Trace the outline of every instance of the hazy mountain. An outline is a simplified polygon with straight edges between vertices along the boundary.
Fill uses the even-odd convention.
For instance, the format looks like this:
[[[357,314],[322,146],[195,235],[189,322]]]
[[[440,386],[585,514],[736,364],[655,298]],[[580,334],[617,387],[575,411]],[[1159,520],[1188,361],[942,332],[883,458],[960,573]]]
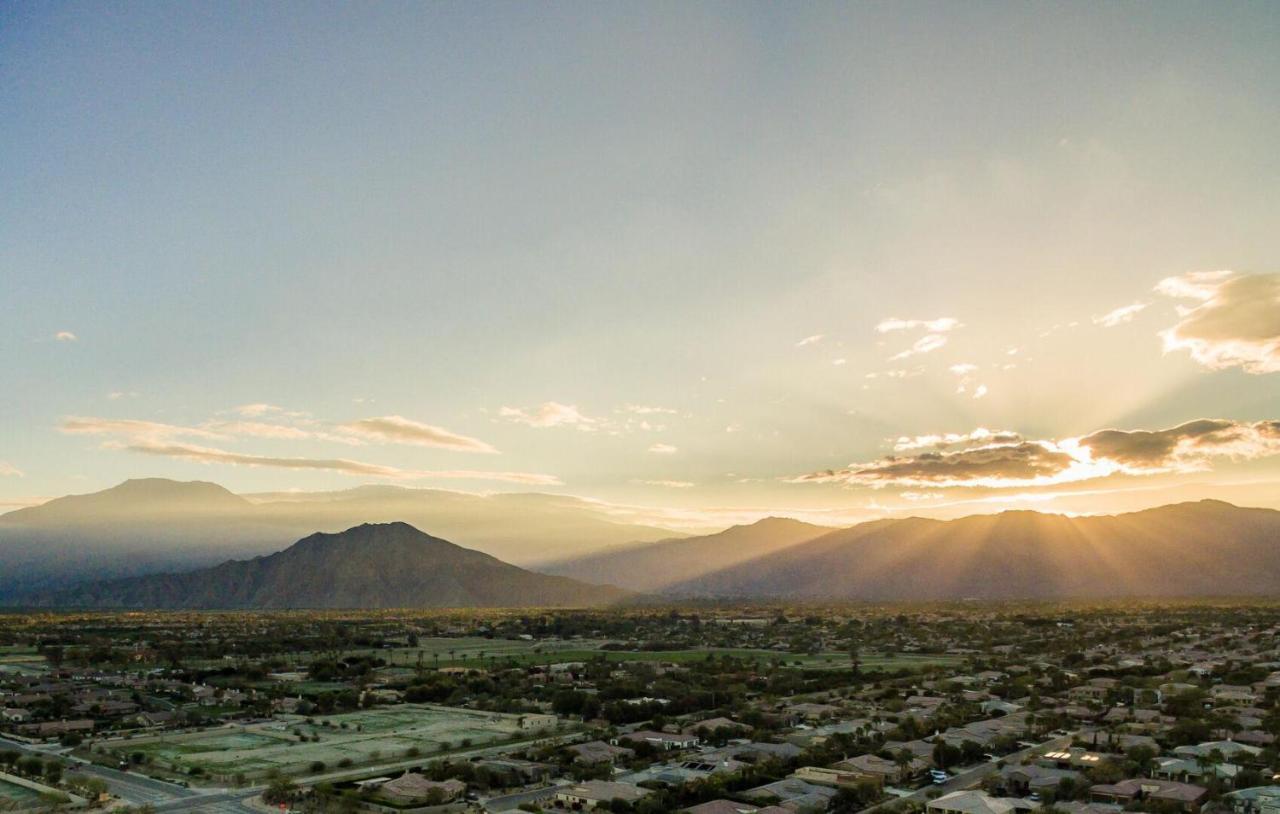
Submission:
[[[566,578],[534,573],[424,533],[406,523],[364,524],[337,534],[314,533],[280,552],[250,560],[230,561],[211,568],[176,574],[159,574],[86,584],[36,597],[29,603],[55,607],[187,609],[470,607],[576,607],[605,604],[623,599],[627,594],[615,588],[589,585]]]
[[[628,545],[540,566],[538,570],[601,584],[611,584],[638,591],[657,591],[690,578],[729,567],[809,540],[831,531],[829,527],[818,526],[787,518],[770,517],[749,525],[734,526],[716,534]]]
[[[184,570],[274,552],[315,530],[334,532],[367,522],[406,521],[511,562],[528,565],[636,540],[656,540],[673,536],[670,530],[614,521],[600,506],[576,498],[537,494],[477,495],[439,490],[375,486],[335,492],[238,496],[212,483],[147,479],[127,481],[103,492],[59,498],[44,504],[0,515],[0,600],[31,588],[65,586],[82,580]]]
[[[1280,511],[1236,507],[1219,501],[1201,501],[1112,516],[1073,517],[1016,511],[944,521],[915,518],[869,522],[670,586],[667,593],[684,596],[757,597],[866,600],[1231,595],[1280,594]]]

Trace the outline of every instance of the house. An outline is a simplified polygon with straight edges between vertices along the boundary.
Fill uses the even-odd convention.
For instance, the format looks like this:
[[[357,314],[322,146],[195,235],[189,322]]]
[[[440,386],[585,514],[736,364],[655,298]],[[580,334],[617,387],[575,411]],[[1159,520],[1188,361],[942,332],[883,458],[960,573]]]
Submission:
[[[828,768],[812,766],[804,766],[793,772],[790,776],[809,783],[838,788],[851,788],[863,783],[873,784],[879,787],[883,782],[882,776],[851,772],[835,768]]]
[[[1212,687],[1209,692],[1210,697],[1216,702],[1220,703],[1238,705],[1251,705],[1257,702],[1258,696],[1250,686],[1220,684]]]
[[[1193,760],[1197,758],[1209,758],[1216,753],[1227,759],[1237,762],[1247,762],[1252,758],[1260,754],[1260,748],[1239,743],[1235,741],[1212,741],[1193,745],[1187,745],[1176,747],[1173,751],[1175,755]]]
[[[694,806],[684,810],[686,814],[792,814],[791,810],[776,806],[769,806],[762,808],[752,804],[733,801],[725,799],[718,799]]]
[[[812,783],[792,777],[753,788],[740,795],[750,800],[767,801],[776,801],[780,805],[798,814],[814,814],[825,811],[837,794],[836,789]]]
[[[1234,814],[1280,814],[1280,786],[1271,785],[1247,788],[1224,794],[1221,799],[1230,805]]]
[[[590,810],[599,807],[607,807],[613,800],[620,799],[632,804],[650,794],[649,790],[627,783],[593,780],[557,790],[554,803],[559,807],[581,808]]]
[[[901,765],[895,760],[888,760],[873,754],[865,754],[844,760],[832,765],[836,769],[866,776],[879,778],[882,782],[891,784],[903,782],[904,780],[921,774],[929,768],[930,763],[920,758],[912,756],[910,762]]]
[[[620,735],[610,742],[614,745],[621,745],[621,741],[633,745],[645,743],[662,750],[689,749],[697,746],[701,740],[696,736],[688,734],[676,734],[647,730],[642,730]]]
[[[1114,784],[1099,784],[1090,787],[1090,796],[1093,801],[1108,802],[1126,806],[1136,801],[1147,800],[1168,802],[1175,804],[1182,810],[1188,812],[1198,812],[1201,803],[1208,792],[1204,787],[1173,781],[1150,778],[1135,778],[1121,781]]]
[[[1057,789],[1063,780],[1078,781],[1083,780],[1083,775],[1077,771],[1031,764],[1005,766],[999,773],[1006,789],[1015,794],[1043,793]]]
[[[611,764],[620,759],[626,760],[636,756],[633,749],[609,744],[602,741],[593,741],[585,743],[569,745],[566,750],[575,754],[574,763],[592,765],[606,763]]]
[[[434,781],[418,773],[406,772],[398,778],[381,783],[378,787],[379,795],[390,801],[400,804],[425,803],[434,801],[447,802],[457,799],[466,792],[466,784],[454,778],[443,781]]]
[[[1240,771],[1240,767],[1230,763],[1207,763],[1203,761],[1184,757],[1165,757],[1157,759],[1151,773],[1153,777],[1184,782],[1199,780],[1207,775],[1215,775],[1220,778],[1231,779]]]
[[[17,708],[4,708],[0,713],[0,718],[7,722],[16,723],[24,723],[30,720],[32,715],[28,710]]]
[[[981,791],[969,790],[951,792],[929,802],[926,807],[928,814],[1015,814],[1021,806],[1025,810],[1031,807],[1024,804],[1020,806],[1021,801],[1016,801],[1010,798],[993,797]]]
[[[750,728],[745,725],[725,717],[717,717],[697,722],[690,725],[683,730],[683,734],[704,737],[711,735],[718,731],[741,732]]]
[[[519,785],[544,781],[553,771],[553,767],[547,764],[512,758],[497,757],[480,759],[472,761],[477,768],[483,768],[499,777],[508,785]]]

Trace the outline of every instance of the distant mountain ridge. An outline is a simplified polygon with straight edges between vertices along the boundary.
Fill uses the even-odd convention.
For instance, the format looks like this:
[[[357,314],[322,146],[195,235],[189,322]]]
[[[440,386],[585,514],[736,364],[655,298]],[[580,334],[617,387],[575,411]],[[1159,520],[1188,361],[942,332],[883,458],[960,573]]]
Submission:
[[[557,495],[520,493],[487,495],[392,486],[369,486],[338,492],[238,496],[215,484],[151,478],[128,481],[93,494],[69,496],[0,515],[0,603],[31,589],[54,589],[92,578],[122,577],[169,571],[181,571],[278,551],[313,531],[337,532],[365,522],[405,521],[516,564],[524,565],[638,540],[649,541],[679,536],[669,529],[617,522],[588,501]]]
[[[734,526],[715,534],[623,546],[539,566],[540,571],[602,584],[610,584],[641,592],[656,592],[697,575],[724,569],[786,548],[831,532],[832,528],[815,525],[788,518],[768,517],[751,524]]]
[[[971,516],[948,521],[914,518],[868,522],[669,586],[664,592],[675,597],[755,598],[886,601],[903,600],[1086,598],[1145,596],[1280,595],[1280,511],[1240,507],[1209,499],[1118,515],[1072,517],[1023,511]]]
[[[629,595],[617,588],[589,585],[566,578],[534,573],[427,534],[404,522],[363,525],[335,534],[315,533],[280,552],[250,560],[234,560],[206,569],[90,583],[24,598],[24,604],[52,607],[162,609],[222,609],[349,608],[354,609],[468,607],[586,607],[618,602]]]

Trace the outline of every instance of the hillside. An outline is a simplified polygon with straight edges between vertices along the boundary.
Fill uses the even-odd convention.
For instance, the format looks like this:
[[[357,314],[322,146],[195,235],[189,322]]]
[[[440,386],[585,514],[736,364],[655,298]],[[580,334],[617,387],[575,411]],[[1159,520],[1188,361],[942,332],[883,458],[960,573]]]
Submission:
[[[629,545],[541,566],[540,571],[602,584],[610,584],[637,591],[657,591],[695,576],[727,568],[746,561],[772,553],[828,533],[832,529],[786,518],[769,517],[748,525],[735,526],[715,534]]]
[[[487,555],[426,534],[405,523],[364,524],[337,534],[314,533],[281,552],[250,560],[232,561],[210,568],[185,573],[163,574],[92,583],[28,598],[30,604],[57,607],[195,609],[503,607],[574,607],[606,604],[626,597],[624,591],[526,571]]]
[[[665,591],[674,596],[767,597],[793,599],[898,600],[1227,595],[1272,595],[1280,593],[1280,511],[1244,508],[1217,501],[1200,501],[1111,516],[1073,517],[1018,511],[941,521],[918,518],[874,521],[834,532],[784,550],[672,585]]]
[[[37,506],[0,515],[0,603],[23,591],[64,587],[89,578],[107,578],[186,570],[279,551],[312,531],[336,532],[362,523],[404,521],[522,566],[580,554],[636,540],[657,540],[674,536],[670,530],[613,521],[599,506],[571,497],[540,494],[477,495],[450,491],[373,485],[344,491],[238,496],[213,483],[145,479],[129,481],[94,494],[62,497]]]

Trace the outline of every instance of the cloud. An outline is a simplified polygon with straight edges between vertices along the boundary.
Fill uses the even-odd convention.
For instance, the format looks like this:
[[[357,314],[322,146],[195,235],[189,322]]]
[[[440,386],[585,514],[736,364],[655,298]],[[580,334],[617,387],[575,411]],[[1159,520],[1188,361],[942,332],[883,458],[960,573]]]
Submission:
[[[0,460],[0,477],[24,477],[24,473],[15,466],[5,461]]]
[[[59,426],[60,432],[72,434],[109,435],[122,435],[134,438],[157,440],[187,437],[209,439],[226,439],[226,435],[204,428],[182,426],[144,420],[122,419],[110,419],[95,417],[79,417],[71,416],[63,419]]]
[[[1003,430],[993,431],[981,427],[967,433],[949,433],[914,436],[901,436],[894,441],[894,451],[899,452],[926,449],[947,449],[995,444],[1016,444],[1025,439],[1016,432]]]
[[[1108,328],[1114,327],[1132,321],[1134,317],[1148,307],[1150,303],[1136,302],[1126,306],[1119,307],[1101,316],[1094,317],[1092,321],[1097,325]]]
[[[795,348],[800,348],[820,342],[824,337],[826,335],[820,334],[816,334],[803,338],[795,344]]]
[[[535,473],[458,470],[431,471],[427,470],[409,470],[388,466],[339,458],[276,457],[233,452],[215,448],[177,443],[137,442],[112,446],[137,453],[210,463],[303,470],[331,471],[347,475],[382,478],[396,480],[447,479],[464,479],[498,481],[534,485],[560,485],[560,480],[554,476]]]
[[[1093,457],[1113,461],[1132,473],[1179,471],[1193,471],[1206,468],[1211,457],[1251,459],[1280,453],[1280,420],[1241,422],[1224,419],[1198,419],[1167,429],[1150,431],[1105,429],[1080,438],[1079,445],[1091,451]]]
[[[78,337],[75,333],[65,330],[55,332],[54,337],[55,341],[64,342],[74,342],[78,341]]]
[[[880,333],[918,329],[922,328],[930,333],[946,333],[962,325],[956,318],[945,317],[932,320],[922,320],[916,319],[906,320],[894,317],[890,317],[877,324],[875,330]]]
[[[1165,353],[1184,349],[1200,364],[1212,369],[1239,367],[1251,374],[1262,374],[1280,371],[1280,274],[1241,274],[1229,271],[1194,272],[1162,280],[1156,287],[1157,292],[1176,299],[1197,301],[1193,306],[1178,306],[1180,322],[1160,333]]]
[[[972,397],[974,399],[980,399],[989,393],[988,388],[985,384],[980,384],[974,391]]]
[[[341,430],[354,434],[365,440],[407,444],[474,453],[496,454],[498,450],[487,443],[474,438],[454,433],[440,427],[416,422],[401,416],[394,415],[364,419],[340,425]]]
[[[499,411],[499,415],[513,422],[537,428],[546,428],[564,426],[573,426],[583,430],[592,430],[599,423],[597,419],[591,418],[582,413],[575,405],[568,405],[552,401],[548,401],[535,408],[524,409],[503,406]]]
[[[948,344],[948,339],[944,334],[960,326],[960,322],[954,318],[946,317],[930,320],[908,320],[892,317],[881,321],[876,327],[876,331],[880,333],[923,329],[927,332],[914,342],[912,346],[890,357],[890,362],[932,352]]]
[[[949,371],[958,376],[963,376],[975,371],[978,369],[976,365],[971,363],[960,363],[949,366]]]
[[[249,417],[258,417],[274,413],[282,413],[287,412],[281,407],[266,403],[252,403],[243,405],[233,408],[233,411],[242,416]]]
[[[916,355],[928,353],[947,345],[948,340],[946,336],[939,334],[927,334],[914,342],[911,347],[890,357],[890,361],[900,360]]]
[[[692,482],[672,480],[634,480],[632,482],[637,484],[679,489],[693,488],[696,484]]]
[[[675,414],[678,412],[676,409],[658,406],[629,404],[623,406],[622,411],[640,415],[663,414]]]
[[[1059,475],[1071,467],[1075,460],[1068,453],[1037,442],[1017,443],[982,446],[952,452],[932,451],[910,456],[890,456],[875,462],[853,465],[847,469],[821,471],[794,478],[791,482],[836,482],[865,485],[877,488],[888,486],[911,487],[934,487],[1023,485]]]
[[[678,452],[678,447],[664,443],[656,443],[649,447],[648,452],[656,454],[673,454]]]
[[[1245,422],[1223,419],[1198,419],[1171,428],[1156,430],[1101,430],[1079,437],[1056,440],[1028,440],[1012,431],[993,432],[980,428],[971,433],[907,436],[895,440],[895,452],[917,452],[912,455],[891,455],[877,461],[852,464],[844,469],[826,470],[791,478],[788,482],[835,482],[854,485],[933,488],[966,487],[1002,488],[1044,486],[1123,474],[1136,476],[1209,470],[1213,458],[1245,460],[1280,454],[1280,420]]]

